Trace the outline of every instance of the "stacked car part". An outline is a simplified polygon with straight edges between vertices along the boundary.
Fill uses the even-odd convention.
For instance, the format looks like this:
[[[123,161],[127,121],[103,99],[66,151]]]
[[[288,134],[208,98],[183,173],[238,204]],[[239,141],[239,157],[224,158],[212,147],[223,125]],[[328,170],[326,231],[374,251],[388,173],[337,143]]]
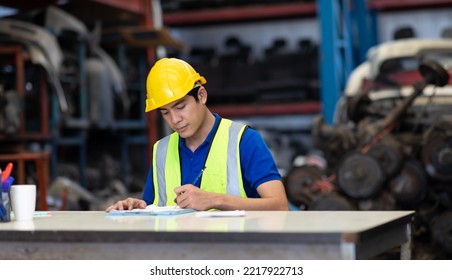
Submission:
[[[452,237],[450,217],[452,210],[452,128],[451,106],[452,92],[449,82],[449,74],[441,64],[433,61],[425,61],[419,65],[419,72],[424,79],[413,81],[412,93],[392,98],[373,100],[371,96],[363,94],[356,95],[358,99],[349,98],[354,109],[347,112],[355,112],[350,121],[329,125],[320,117],[314,122],[313,135],[317,147],[323,152],[328,163],[325,173],[334,189],[329,193],[342,196],[355,210],[387,210],[412,209],[417,211],[414,233],[417,238],[423,238],[427,235],[431,242],[437,245],[437,249],[452,256],[452,249],[449,242]],[[303,209],[318,209],[315,205],[326,203],[317,201],[319,195],[301,205],[297,194],[303,193],[324,181],[305,172],[300,175],[299,167],[294,167],[287,177],[288,195],[291,202]],[[427,88],[431,91],[430,84],[439,89],[445,88],[440,96],[431,95],[426,97],[424,92]],[[322,209],[345,210],[341,204],[336,203],[337,199]],[[439,114],[432,106],[442,106]],[[448,105],[449,113],[443,114]],[[304,184],[299,183],[303,177]],[[436,98],[443,101],[435,102]],[[305,182],[315,181],[310,184]]]

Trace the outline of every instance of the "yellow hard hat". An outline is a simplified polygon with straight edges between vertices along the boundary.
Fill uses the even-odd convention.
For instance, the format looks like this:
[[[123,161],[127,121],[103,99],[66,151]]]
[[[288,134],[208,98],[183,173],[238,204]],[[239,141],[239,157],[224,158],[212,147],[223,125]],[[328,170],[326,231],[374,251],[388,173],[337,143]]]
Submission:
[[[166,105],[183,97],[194,87],[197,82],[202,85],[206,83],[206,79],[198,73],[195,70],[191,65],[184,61],[176,58],[162,58],[156,62],[148,74],[146,83],[147,95],[145,113],[165,105]]]

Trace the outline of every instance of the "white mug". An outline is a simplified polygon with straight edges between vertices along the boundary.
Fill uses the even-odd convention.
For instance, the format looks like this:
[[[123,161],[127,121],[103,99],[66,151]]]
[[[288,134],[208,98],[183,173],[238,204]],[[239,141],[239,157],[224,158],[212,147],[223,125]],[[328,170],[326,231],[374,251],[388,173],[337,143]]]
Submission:
[[[36,185],[32,184],[20,184],[16,185],[12,185],[10,191],[11,201],[11,205],[15,221],[29,221],[33,220],[36,204]]]

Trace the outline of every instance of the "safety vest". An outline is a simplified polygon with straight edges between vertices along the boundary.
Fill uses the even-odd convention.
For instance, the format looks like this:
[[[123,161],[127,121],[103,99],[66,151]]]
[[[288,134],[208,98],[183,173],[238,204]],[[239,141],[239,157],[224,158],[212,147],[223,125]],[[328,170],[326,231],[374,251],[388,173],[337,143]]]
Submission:
[[[202,178],[200,188],[205,191],[224,194],[228,194],[247,198],[242,179],[239,148],[240,140],[246,126],[227,119],[222,118],[219,125],[212,142],[208,153]],[[176,195],[173,189],[181,185],[181,167],[179,155],[179,135],[175,132],[160,140],[153,146],[153,180],[155,193],[154,204],[161,206],[175,205],[174,199]]]

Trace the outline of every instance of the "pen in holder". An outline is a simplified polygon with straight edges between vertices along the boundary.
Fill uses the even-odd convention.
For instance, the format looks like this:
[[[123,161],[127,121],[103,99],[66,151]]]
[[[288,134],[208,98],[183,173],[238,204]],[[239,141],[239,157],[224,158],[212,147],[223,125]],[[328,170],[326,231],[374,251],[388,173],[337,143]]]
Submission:
[[[11,216],[10,195],[10,188],[14,180],[14,178],[12,177],[8,177],[1,187],[0,208],[0,222],[10,222],[11,220]]]
[[[11,220],[10,216],[11,210],[9,196],[9,191],[5,191],[3,190],[1,191],[0,210],[0,222],[10,222]]]

